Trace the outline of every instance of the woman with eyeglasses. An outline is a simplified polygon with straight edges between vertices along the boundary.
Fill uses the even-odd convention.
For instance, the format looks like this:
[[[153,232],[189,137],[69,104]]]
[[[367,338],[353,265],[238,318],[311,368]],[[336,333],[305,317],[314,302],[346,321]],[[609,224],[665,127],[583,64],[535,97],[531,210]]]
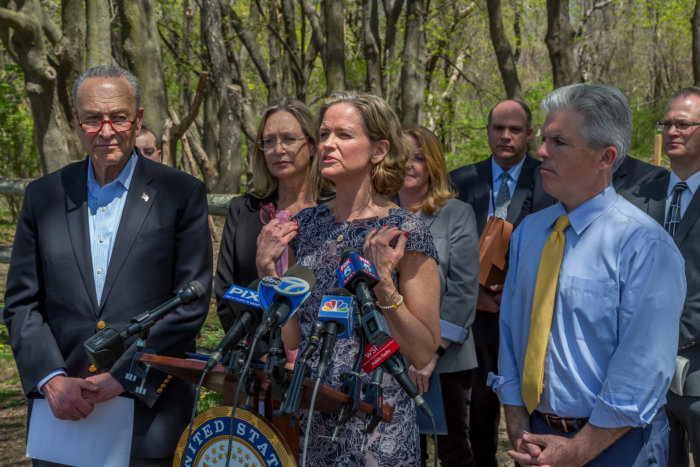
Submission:
[[[286,269],[287,256],[282,254],[291,232],[297,230],[289,220],[304,208],[315,205],[321,189],[321,178],[312,167],[317,165],[315,119],[308,107],[298,100],[284,99],[280,103],[265,110],[258,126],[256,147],[253,156],[253,187],[250,192],[232,199],[226,219],[221,241],[215,280],[215,288],[217,299],[217,311],[224,330],[228,330],[234,322],[235,314],[229,301],[222,297],[233,284],[245,287],[260,276],[256,267],[256,253],[259,247],[264,253],[263,258],[274,256],[281,258],[276,262],[277,274],[282,275]],[[259,236],[265,224],[275,227],[272,234]]]
[[[296,329],[304,349],[324,296],[340,285],[335,275],[343,251],[352,247],[374,263],[380,280],[372,289],[377,308],[382,311],[394,339],[400,346],[400,356],[420,369],[428,364],[440,341],[437,255],[429,232],[422,221],[391,202],[403,183],[406,167],[412,151],[394,111],[380,97],[354,92],[344,92],[335,95],[321,107],[318,154],[321,175],[335,185],[335,199],[301,211],[296,217],[294,239],[289,243],[297,263],[312,269],[317,282],[312,294],[285,326],[289,332]],[[364,438],[365,420],[353,418],[339,428],[336,440],[330,439],[337,425],[337,416],[314,411],[309,434],[305,433],[308,414],[304,411],[300,425],[302,441],[306,435],[310,442],[307,457],[315,465],[418,465],[420,461],[419,441],[414,402],[388,373],[384,373],[382,383],[384,402],[395,408],[391,423],[380,422],[372,433]],[[356,355],[364,353],[360,346],[360,324],[355,324],[349,339],[337,339],[323,383],[338,389],[342,387],[341,375],[351,372]],[[259,271],[274,275],[274,257],[263,257],[259,249]],[[371,382],[371,375],[361,375],[362,387]],[[312,377],[316,377],[316,360],[312,365]],[[273,229],[267,225],[262,231]]]
[[[448,435],[439,436],[437,454],[443,465],[458,466],[474,465],[474,461],[469,441],[469,404],[471,392],[472,370],[477,364],[473,338],[470,331],[476,312],[479,267],[478,236],[474,211],[471,206],[456,199],[456,193],[449,185],[444,158],[438,139],[431,131],[423,127],[413,127],[406,130],[406,134],[414,149],[412,161],[398,196],[400,206],[422,219],[432,234],[439,258],[441,343],[428,365],[421,367],[412,365],[409,369],[409,375],[422,394],[428,390],[432,373],[438,371],[444,404]],[[421,443],[423,459],[427,459],[425,439],[422,435]]]

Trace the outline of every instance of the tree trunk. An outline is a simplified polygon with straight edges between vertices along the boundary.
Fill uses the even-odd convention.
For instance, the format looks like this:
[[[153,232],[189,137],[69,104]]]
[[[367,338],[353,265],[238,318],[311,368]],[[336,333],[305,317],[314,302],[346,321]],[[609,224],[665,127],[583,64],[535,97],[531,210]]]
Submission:
[[[23,71],[25,86],[29,99],[32,114],[36,140],[40,156],[43,173],[48,173],[56,170],[71,162],[71,150],[76,146],[68,142],[74,137],[73,129],[66,118],[64,110],[59,100],[57,86],[57,71],[48,61],[48,51],[45,46],[46,39],[42,25],[42,7],[39,0],[28,0],[21,4],[18,10],[0,8],[0,32],[5,48],[9,50]]]
[[[168,117],[168,103],[160,47],[160,41],[154,11],[153,0],[119,0],[123,33],[123,47],[126,54],[129,67],[138,78],[142,89],[142,105],[144,109],[144,123],[155,133],[158,139],[162,134],[165,121]]]
[[[378,9],[377,0],[363,0],[363,14],[362,18],[363,26],[364,51],[365,55],[366,67],[367,88],[370,93],[381,96],[383,95],[382,91],[381,44],[379,35],[378,14]]]
[[[396,36],[397,30],[396,25],[401,15],[404,1],[400,0],[390,0],[383,0],[386,24],[385,29],[384,47],[382,64],[383,64],[382,87],[386,101],[393,107],[398,107],[398,91],[391,81],[393,74],[386,72],[392,67],[397,56],[396,47]]]
[[[583,77],[576,63],[574,52],[574,31],[569,20],[569,0],[547,0],[547,16],[548,28],[545,40],[549,53],[552,66],[553,80],[553,85],[555,89],[566,85],[583,82]]]
[[[694,12],[691,20],[692,38],[692,60],[694,84],[696,86],[700,86],[700,0],[696,0]]]
[[[239,116],[241,112],[237,92],[232,84],[232,74],[225,48],[225,42],[222,32],[222,18],[219,2],[215,0],[202,0],[202,20],[201,29],[208,32],[204,36],[208,60],[219,106],[219,126],[218,137],[220,150],[218,164],[219,180],[213,191],[220,193],[238,193],[242,169],[241,158],[241,136]]]
[[[268,104],[273,105],[279,101],[283,94],[282,87],[282,57],[280,43],[273,34],[268,34],[269,60],[269,70],[270,80],[268,88]],[[279,33],[280,27],[277,0],[269,0],[269,8],[268,15],[270,28]]]
[[[490,35],[496,57],[505,88],[507,97],[510,99],[523,100],[522,92],[512,51],[511,46],[506,36],[503,25],[501,4],[500,0],[487,0],[487,7],[488,11]]]
[[[85,38],[86,30],[85,17],[82,0],[63,0],[61,4],[62,34],[54,48],[57,59],[56,69],[57,73],[57,86],[58,98],[65,118],[71,129],[73,120],[72,111],[74,105],[72,93],[73,85],[76,79],[83,70],[83,59],[85,51]],[[82,159],[85,155],[81,143],[72,131],[67,137],[67,142],[71,159]]]
[[[325,34],[325,50],[326,62],[325,66],[326,84],[326,95],[330,95],[334,93],[345,89],[345,64],[344,66],[345,53],[344,44],[345,40],[344,33],[344,17],[343,2],[335,0],[323,0],[322,6],[324,18]]]
[[[401,121],[404,126],[417,125],[422,123],[423,117],[423,109],[425,98],[425,65],[426,51],[424,29],[424,7],[423,0],[407,0],[407,14],[405,40],[403,58],[403,65],[401,77]]]
[[[88,69],[99,65],[104,65],[113,63],[111,52],[110,16],[111,16],[109,0],[85,0],[86,12],[87,40],[86,66]]]

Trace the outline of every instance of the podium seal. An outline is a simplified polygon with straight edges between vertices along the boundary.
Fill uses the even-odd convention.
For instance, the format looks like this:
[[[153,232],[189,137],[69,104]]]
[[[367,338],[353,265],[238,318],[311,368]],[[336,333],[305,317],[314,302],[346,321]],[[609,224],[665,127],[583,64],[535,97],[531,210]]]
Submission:
[[[276,428],[261,416],[238,408],[233,425],[233,439],[230,456],[230,466],[253,467],[277,467],[296,466],[296,462],[286,441]],[[187,428],[181,436],[175,452],[173,466],[179,467],[184,456],[184,467],[225,467],[231,421],[231,407],[216,407],[208,410],[197,416],[194,422],[192,434],[187,445]]]

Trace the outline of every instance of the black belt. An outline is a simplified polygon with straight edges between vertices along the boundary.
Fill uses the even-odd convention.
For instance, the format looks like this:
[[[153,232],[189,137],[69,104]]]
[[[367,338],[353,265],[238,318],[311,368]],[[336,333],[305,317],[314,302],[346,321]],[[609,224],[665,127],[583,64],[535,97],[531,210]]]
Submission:
[[[537,417],[544,421],[549,427],[557,431],[565,433],[577,432],[588,422],[588,418],[567,418],[545,413],[535,410],[534,413]]]

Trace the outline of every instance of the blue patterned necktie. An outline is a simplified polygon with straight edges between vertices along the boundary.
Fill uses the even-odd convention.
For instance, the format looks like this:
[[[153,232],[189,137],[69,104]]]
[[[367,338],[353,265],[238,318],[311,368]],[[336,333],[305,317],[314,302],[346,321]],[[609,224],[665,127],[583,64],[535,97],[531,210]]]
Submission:
[[[681,219],[681,212],[680,201],[682,193],[688,188],[687,182],[682,181],[674,185],[672,199],[664,224],[665,230],[672,236],[674,236],[677,226]]]
[[[496,200],[494,208],[494,217],[506,219],[508,208],[511,200],[510,195],[510,191],[508,186],[508,182],[510,178],[509,172],[503,172],[502,177],[501,185],[497,194]]]

